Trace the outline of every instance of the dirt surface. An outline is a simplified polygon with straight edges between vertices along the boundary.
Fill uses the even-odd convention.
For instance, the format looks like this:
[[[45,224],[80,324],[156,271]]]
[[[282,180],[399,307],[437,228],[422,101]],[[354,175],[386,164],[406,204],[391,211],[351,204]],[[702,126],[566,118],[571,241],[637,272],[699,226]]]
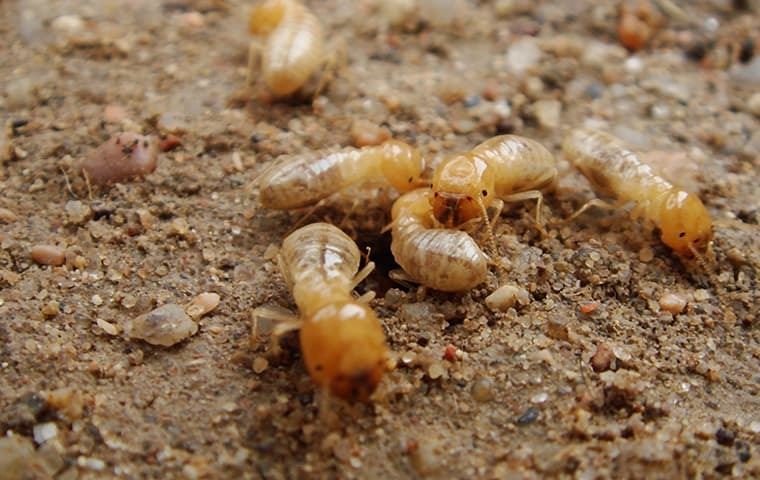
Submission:
[[[0,137],[0,423],[3,433],[0,478],[509,478],[677,478],[760,477],[760,337],[757,324],[760,257],[760,112],[757,2],[728,1],[654,2],[635,28],[650,28],[653,37],[635,54],[619,44],[617,2],[423,1],[419,13],[403,11],[404,2],[336,1],[308,2],[325,25],[337,63],[334,80],[314,102],[267,102],[267,94],[243,92],[248,44],[246,2],[217,0],[0,1],[0,120],[9,127]],[[387,220],[388,200],[367,191],[359,208],[352,197],[341,197],[315,212],[311,219],[337,222],[371,250],[379,269],[359,290],[377,289],[376,309],[398,360],[369,405],[322,404],[302,363],[295,336],[283,339],[285,354],[270,357],[266,341],[250,343],[251,311],[261,305],[295,308],[273,260],[274,249],[304,213],[269,211],[258,207],[254,179],[274,157],[352,143],[351,128],[358,119],[387,127],[394,137],[416,144],[433,163],[501,132],[536,138],[557,155],[562,173],[558,190],[546,198],[546,217],[563,219],[593,196],[588,184],[561,156],[559,145],[565,127],[588,125],[617,134],[699,194],[715,219],[714,261],[705,266],[675,258],[648,224],[631,220],[626,212],[592,212],[540,235],[532,223],[534,203],[510,205],[496,227],[498,246],[510,271],[490,273],[487,283],[463,295],[424,292],[389,282],[389,239],[377,233]],[[180,146],[164,143],[157,170],[144,179],[88,192],[77,163],[112,135],[123,130],[177,138]],[[201,319],[197,333],[173,347],[153,346],[123,334],[127,322],[166,303],[186,304],[202,292],[218,292],[222,303]],[[527,288],[531,303],[496,314],[486,307],[484,298],[504,282]],[[29,258],[33,246],[45,244],[63,248],[63,266],[43,266]],[[688,302],[680,314],[662,309],[680,301]],[[449,16],[434,6],[447,3]]]

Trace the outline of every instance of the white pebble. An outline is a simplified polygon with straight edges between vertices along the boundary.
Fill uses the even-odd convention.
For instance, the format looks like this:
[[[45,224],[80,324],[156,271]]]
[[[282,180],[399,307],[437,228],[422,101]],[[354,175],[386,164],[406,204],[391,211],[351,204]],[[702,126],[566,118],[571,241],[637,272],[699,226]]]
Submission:
[[[106,465],[104,461],[100,459],[82,456],[77,457],[77,465],[80,467],[96,471],[101,471],[105,469]]]
[[[96,324],[106,333],[113,336],[118,335],[119,331],[118,326],[106,321],[102,319],[97,319]]]
[[[540,404],[546,402],[548,399],[548,394],[545,392],[541,392],[531,397],[531,402],[536,404]]]
[[[50,422],[34,425],[33,430],[33,435],[34,439],[37,444],[42,444],[51,439],[56,437],[58,433],[57,427],[55,423]]]
[[[511,45],[507,52],[506,57],[507,64],[510,71],[517,74],[521,74],[539,62],[541,58],[542,52],[536,40],[532,37],[523,37]]]
[[[84,29],[85,23],[81,17],[77,15],[63,15],[54,19],[51,23],[51,28],[56,32],[71,36],[78,34]]]
[[[687,302],[682,296],[671,293],[665,293],[659,300],[660,308],[664,311],[674,314],[678,314],[682,312],[686,306]]]
[[[486,305],[493,311],[505,311],[513,306],[517,303],[521,305],[527,305],[530,300],[529,293],[523,288],[513,285],[507,284],[498,288],[485,299]]]
[[[197,332],[198,326],[185,312],[181,305],[171,304],[166,304],[146,314],[141,315],[126,323],[125,331],[129,337],[143,340],[154,345],[171,346],[191,336]]]

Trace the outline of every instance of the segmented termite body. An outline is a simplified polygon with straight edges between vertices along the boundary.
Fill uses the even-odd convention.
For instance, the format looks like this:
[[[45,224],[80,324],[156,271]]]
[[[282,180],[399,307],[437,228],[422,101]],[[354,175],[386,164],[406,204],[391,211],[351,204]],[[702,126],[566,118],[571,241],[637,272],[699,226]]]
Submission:
[[[606,133],[587,129],[577,129],[570,132],[563,142],[563,152],[568,159],[589,181],[598,195],[615,199],[619,205],[635,201],[636,205],[632,212],[634,218],[642,217],[654,223],[661,231],[661,240],[679,255],[689,257],[707,249],[712,238],[713,232],[711,217],[701,201],[696,195],[682,190],[654,172],[651,167],[641,162],[636,154],[626,148],[620,140]]]
[[[249,31],[255,35],[266,36],[263,47],[252,43],[249,61],[249,71],[253,68],[255,56],[260,54],[260,66],[265,84],[275,96],[284,97],[292,94],[300,89],[307,81],[325,62],[325,46],[323,29],[319,20],[309,9],[296,0],[265,0],[253,7],[249,19]]]
[[[317,385],[346,400],[366,400],[375,389],[385,371],[387,348],[382,326],[374,311],[363,302],[356,300],[351,293],[356,283],[364,277],[358,273],[361,255],[354,241],[335,226],[323,222],[303,226],[284,239],[279,258],[280,268],[291,290],[302,321],[300,339],[303,356],[308,370]]]
[[[540,213],[541,201],[541,190],[547,190],[555,184],[557,176],[556,162],[552,154],[541,144],[533,140],[514,135],[504,135],[491,138],[478,145],[470,151],[447,159],[435,170],[432,186],[434,194],[430,199],[435,218],[445,227],[452,228],[481,216],[485,221],[486,209],[499,199],[507,201],[518,201],[533,198],[538,199],[538,208]]]
[[[378,146],[343,149],[333,153],[321,153],[281,158],[271,167],[263,173],[259,180],[260,193],[259,200],[264,207],[275,209],[294,209],[316,204],[321,200],[350,186],[379,178],[384,179],[399,192],[406,192],[422,185],[421,177],[424,169],[424,160],[418,150],[401,141],[390,140]]]
[[[391,251],[396,261],[413,281],[441,291],[457,292],[472,289],[486,279],[488,268],[488,259],[477,244],[467,233],[458,230],[434,228],[430,202],[431,192],[429,188],[412,191],[401,196],[394,204],[392,210],[392,238]]]

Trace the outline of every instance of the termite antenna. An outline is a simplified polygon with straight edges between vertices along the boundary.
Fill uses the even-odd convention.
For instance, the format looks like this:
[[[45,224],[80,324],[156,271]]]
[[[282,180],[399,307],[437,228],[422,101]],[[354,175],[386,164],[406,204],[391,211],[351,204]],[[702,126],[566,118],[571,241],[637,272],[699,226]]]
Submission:
[[[495,237],[493,231],[493,227],[488,217],[487,210],[482,200],[479,197],[477,200],[478,206],[480,209],[484,224],[485,222],[487,233],[487,240],[490,251],[491,250],[492,254],[498,257],[498,251],[496,247]]]
[[[79,199],[79,198],[74,192],[70,183],[68,175],[64,168],[61,165],[60,169],[64,177],[65,183],[68,191],[74,198]]]

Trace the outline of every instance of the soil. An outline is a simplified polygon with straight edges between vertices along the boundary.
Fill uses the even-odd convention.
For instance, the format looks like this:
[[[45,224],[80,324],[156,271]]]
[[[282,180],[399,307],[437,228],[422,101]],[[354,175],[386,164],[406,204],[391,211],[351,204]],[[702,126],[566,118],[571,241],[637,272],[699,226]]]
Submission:
[[[1,478],[704,478],[760,476],[760,336],[758,326],[760,239],[759,11],[757,2],[714,0],[638,2],[648,11],[627,24],[641,51],[628,51],[619,43],[617,2],[437,1],[421,0],[419,11],[404,11],[405,2],[327,0],[307,2],[324,23],[334,61],[333,79],[316,99],[273,102],[264,89],[245,90],[248,2],[225,0],[0,1],[0,119],[8,128],[0,137],[0,427],[4,436]],[[534,201],[509,205],[496,226],[496,239],[509,271],[492,269],[486,283],[464,294],[445,294],[389,281],[388,272],[395,268],[382,227],[387,222],[388,198],[363,188],[360,196],[337,196],[309,218],[337,223],[371,250],[379,269],[359,289],[379,292],[373,303],[398,361],[369,404],[346,405],[317,393],[302,363],[295,334],[282,339],[284,354],[271,355],[267,338],[251,342],[251,311],[260,306],[295,308],[274,260],[275,249],[304,213],[261,209],[254,179],[277,156],[352,144],[354,122],[359,130],[385,126],[394,137],[417,145],[434,164],[451,152],[463,151],[496,134],[515,133],[539,140],[559,158],[560,187],[545,198],[545,217],[563,219],[594,196],[587,181],[570,167],[558,148],[565,129],[585,125],[615,133],[699,195],[715,220],[714,257],[701,263],[678,259],[645,221],[632,221],[625,207],[613,212],[594,210],[567,224],[550,223],[544,236],[533,226]],[[109,137],[127,130],[165,139],[156,171],[139,180],[88,191],[76,165]],[[154,346],[124,335],[126,322],[169,302],[184,305],[203,292],[219,293],[221,301],[189,339],[170,347]],[[493,313],[484,298],[505,282],[521,286],[530,293],[530,303]],[[34,245],[55,245],[64,250],[62,266],[42,266],[29,257]]]

